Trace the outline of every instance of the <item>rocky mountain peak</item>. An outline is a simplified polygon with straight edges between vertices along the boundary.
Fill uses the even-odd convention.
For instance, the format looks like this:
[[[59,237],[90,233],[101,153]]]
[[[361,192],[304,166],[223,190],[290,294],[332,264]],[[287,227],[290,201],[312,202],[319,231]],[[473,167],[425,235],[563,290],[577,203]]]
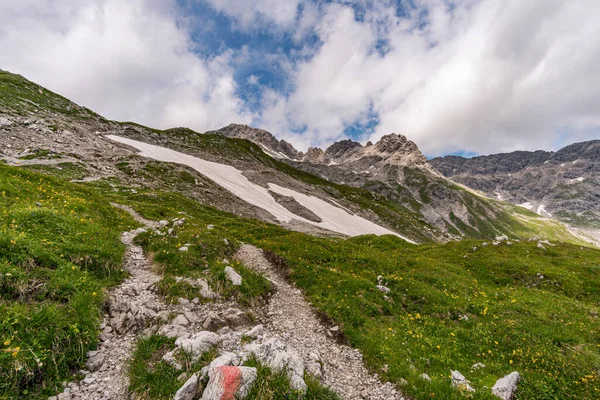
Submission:
[[[335,159],[342,158],[346,156],[353,151],[358,148],[362,148],[361,144],[350,139],[346,139],[334,143],[325,150],[325,155],[326,157]]]
[[[279,140],[268,131],[243,124],[232,123],[216,131],[206,132],[209,133],[221,134],[227,137],[246,139],[251,141],[259,145],[270,155],[277,158],[287,158],[296,160],[302,158],[304,154],[295,149],[290,143],[284,140]]]
[[[310,147],[307,151],[303,160],[303,161],[311,163],[322,163],[324,159],[324,152],[322,149],[315,147]]]

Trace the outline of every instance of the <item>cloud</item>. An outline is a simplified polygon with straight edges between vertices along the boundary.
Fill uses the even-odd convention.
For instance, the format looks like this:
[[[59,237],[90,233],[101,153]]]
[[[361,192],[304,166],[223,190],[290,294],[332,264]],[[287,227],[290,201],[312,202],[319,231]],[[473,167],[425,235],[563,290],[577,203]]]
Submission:
[[[567,136],[569,140],[584,140],[600,136],[600,115],[597,111],[600,101],[600,29],[595,16],[600,14],[600,3],[590,0],[572,2],[533,0],[528,2],[491,0],[450,2],[421,0],[399,14],[395,6],[378,2],[365,9],[359,19],[355,14],[356,7],[334,4],[324,8],[315,30],[321,41],[313,57],[296,65],[290,77],[296,90],[288,96],[284,105],[278,103],[279,116],[287,122],[274,123],[273,109],[269,109],[269,124],[291,131],[302,127],[312,143],[326,145],[341,136],[346,126],[363,123],[372,111],[380,121],[373,134],[362,136],[363,141],[374,140],[390,132],[401,133],[416,141],[425,153],[434,155],[463,150],[485,153],[520,149],[555,148],[563,143],[557,138]],[[294,143],[307,143],[305,136]]]
[[[406,134],[429,156],[458,151],[486,153],[519,149],[555,148],[573,141],[600,137],[600,27],[595,18],[600,14],[600,2],[593,0],[560,1],[556,0],[413,0],[404,2],[357,0],[254,0],[184,0],[182,10],[176,0],[89,1],[7,0],[0,4],[0,68],[17,72],[113,119],[132,120],[159,127],[188,126],[201,132],[234,122],[249,123],[269,130],[304,150],[311,145],[325,146],[351,132],[364,142],[391,132]],[[218,35],[211,31],[218,22]]]
[[[194,45],[176,7],[165,2],[150,0],[135,0],[124,2],[116,0],[100,0],[92,2],[64,1],[9,0],[0,4],[0,64],[3,69],[18,73],[99,112],[109,118],[134,121],[158,127],[187,126],[200,130],[217,128],[233,121],[250,122],[252,118],[236,95],[236,86],[231,65],[233,52],[226,50],[211,58],[201,59],[191,51]]]
[[[218,11],[224,13],[238,22],[241,29],[263,29],[266,24],[272,24],[277,27],[290,28],[296,19],[299,4],[301,4],[303,0],[256,0],[252,1],[242,0],[204,0]]]

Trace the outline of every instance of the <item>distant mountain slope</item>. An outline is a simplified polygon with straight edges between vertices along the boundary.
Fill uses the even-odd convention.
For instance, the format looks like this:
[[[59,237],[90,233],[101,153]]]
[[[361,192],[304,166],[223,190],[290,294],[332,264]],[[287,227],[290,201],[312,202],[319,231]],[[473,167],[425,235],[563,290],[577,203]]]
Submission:
[[[295,150],[289,143],[277,140],[271,133],[244,125],[232,124],[218,130],[209,132],[229,137],[243,138],[259,144],[268,154],[296,168],[321,177],[330,182],[362,188],[382,196],[398,207],[412,213],[448,238],[475,237],[493,238],[503,233],[519,236],[523,221],[522,216],[512,217],[518,211],[502,202],[482,196],[445,178],[430,164],[414,143],[402,135],[394,134],[385,135],[375,144],[369,142],[365,147],[357,142],[347,139],[334,143],[326,149],[311,148],[305,153]]]
[[[511,153],[466,158],[454,156],[435,158],[428,161],[448,178],[483,192],[488,195],[520,205],[544,216],[552,216],[575,225],[592,226],[600,226],[600,140],[571,144],[556,152],[537,151],[533,152],[518,151]]]
[[[156,130],[133,123],[110,121],[20,76],[0,71],[0,157],[12,165],[32,164],[38,170],[58,168],[61,175],[78,180],[98,180],[118,190],[122,184],[129,188],[146,187],[174,191],[242,217],[256,218],[293,229],[319,234],[333,234],[313,211],[302,204],[301,199],[315,198],[419,243],[451,240],[468,237],[492,239],[501,234],[514,238],[526,238],[537,235],[558,240],[577,241],[564,226],[508,204],[482,196],[445,178],[430,165],[414,143],[403,136],[394,134],[384,136],[379,142],[365,146],[349,140],[336,143],[324,151],[313,148],[305,154],[296,150],[288,143],[277,139],[269,132],[241,125],[230,125],[219,130],[202,134],[186,128]],[[140,156],[134,148],[108,140],[107,135],[114,135],[170,149],[204,160],[236,168],[253,184],[265,188],[277,203],[299,217],[289,221],[281,221],[272,213],[215,181],[201,171],[180,164],[166,163]]]

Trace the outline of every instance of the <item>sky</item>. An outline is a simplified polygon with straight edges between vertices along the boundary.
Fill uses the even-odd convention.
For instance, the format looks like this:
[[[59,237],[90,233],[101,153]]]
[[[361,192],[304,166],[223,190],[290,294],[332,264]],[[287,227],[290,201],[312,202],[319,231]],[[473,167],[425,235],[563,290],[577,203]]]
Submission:
[[[553,150],[577,141],[600,139],[600,1],[590,0],[202,0],[3,0],[0,4],[0,68],[20,74],[111,119],[136,122],[159,128],[183,126],[202,132],[238,122],[265,129],[305,151],[310,146],[326,147],[337,139],[350,138],[365,143],[394,132],[409,137],[428,156],[451,154],[475,155],[520,150]]]

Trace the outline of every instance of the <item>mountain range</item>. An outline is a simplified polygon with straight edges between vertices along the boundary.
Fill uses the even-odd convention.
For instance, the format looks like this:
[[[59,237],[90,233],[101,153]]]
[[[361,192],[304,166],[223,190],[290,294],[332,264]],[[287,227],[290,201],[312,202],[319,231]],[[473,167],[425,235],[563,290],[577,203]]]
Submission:
[[[415,144],[402,135],[394,134],[385,135],[376,143],[361,144],[348,139],[337,142],[325,149],[310,148],[305,154],[267,131],[243,125],[235,124],[201,134],[186,128],[175,128],[161,131],[132,123],[111,121],[17,75],[1,71],[0,76],[5,94],[1,99],[0,129],[4,131],[3,156],[13,164],[37,152],[51,152],[56,157],[44,163],[72,161],[87,171],[83,179],[120,178],[131,184],[174,185],[167,180],[157,179],[149,173],[155,163],[106,138],[115,135],[199,156],[206,160],[231,165],[240,170],[251,182],[268,188],[271,183],[337,204],[352,213],[382,226],[416,242],[446,241],[467,237],[492,239],[504,235],[518,239],[534,236],[548,236],[562,240],[572,240],[573,232],[550,218],[550,214],[537,214],[503,201],[517,199],[512,203],[537,202],[538,197],[510,195],[508,189],[519,183],[514,180],[500,196],[489,196],[490,189],[453,174],[448,176],[448,170],[437,160],[428,161]],[[280,222],[269,212],[246,199],[236,196],[198,171],[184,166],[169,166],[179,173],[190,175],[189,184],[179,181],[180,191],[199,200],[242,216],[258,217],[270,222]],[[595,180],[586,181],[596,166],[590,159],[595,153],[591,145],[585,159],[569,153],[577,168],[582,168],[583,183],[578,181],[579,172],[564,174],[564,179],[574,179],[569,188],[589,187]],[[315,229],[323,226],[306,226],[306,218],[302,217],[285,223],[295,229]],[[275,194],[277,201],[305,216],[310,215],[303,208]],[[596,212],[575,199],[564,204],[580,205],[581,209],[569,208],[570,214]],[[550,166],[569,156],[559,152]],[[538,165],[544,166],[547,159],[539,153],[531,153],[539,157]],[[548,202],[548,212],[553,213],[555,202]],[[587,195],[587,202],[592,202],[595,190]]]

